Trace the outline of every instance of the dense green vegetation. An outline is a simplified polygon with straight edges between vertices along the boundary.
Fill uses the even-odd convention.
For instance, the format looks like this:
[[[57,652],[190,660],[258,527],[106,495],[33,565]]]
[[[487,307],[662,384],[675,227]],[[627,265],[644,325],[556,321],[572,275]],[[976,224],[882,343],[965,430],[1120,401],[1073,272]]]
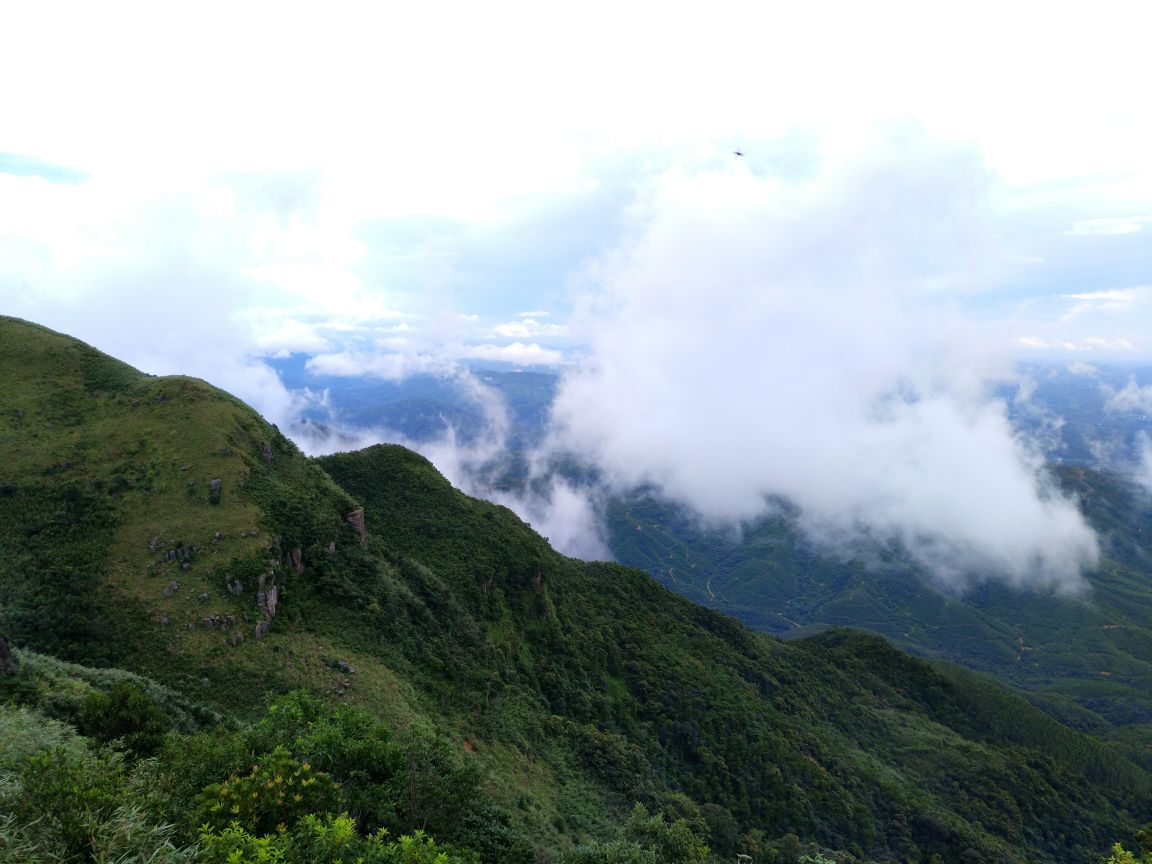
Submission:
[[[0,629],[17,644],[18,673],[0,679],[0,861],[262,861],[697,862],[746,854],[756,862],[803,860],[965,862],[1096,861],[1116,838],[1128,843],[1149,814],[1150,777],[1137,750],[1072,730],[992,681],[954,667],[909,657],[878,637],[840,629],[795,642],[781,642],[669,593],[641,570],[565,559],[507,509],[461,495],[422,457],[393,445],[310,460],[238,402],[198,381],[145,377],[71,340],[12,319],[0,319],[0,370],[6,382],[0,436],[12,455],[0,467],[6,517],[0,523]]]
[[[1080,497],[1086,515],[1103,540],[1104,557],[1098,569],[1087,576],[1088,590],[1081,596],[1017,589],[992,581],[974,585],[960,595],[941,585],[895,549],[864,549],[851,561],[812,547],[787,512],[747,524],[740,535],[703,526],[685,510],[647,492],[614,501],[610,510],[611,545],[621,561],[647,569],[659,582],[702,604],[733,615],[753,627],[787,637],[803,636],[829,626],[864,627],[924,656],[946,659],[991,673],[1027,690],[1036,704],[1085,730],[1152,725],[1152,602],[1147,576],[1152,558],[1145,531],[1152,520],[1148,499],[1120,478],[1083,468],[1064,468],[1058,473],[1067,491]],[[865,564],[864,557],[883,558],[883,567]],[[1142,733],[1136,728],[1115,733],[1130,736]]]

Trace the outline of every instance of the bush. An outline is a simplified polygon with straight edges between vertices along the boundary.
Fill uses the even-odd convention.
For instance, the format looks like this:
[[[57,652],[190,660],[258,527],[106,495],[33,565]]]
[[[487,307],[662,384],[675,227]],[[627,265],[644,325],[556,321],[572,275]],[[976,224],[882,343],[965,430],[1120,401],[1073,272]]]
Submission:
[[[308,761],[315,770],[323,771],[339,784],[343,810],[348,811],[363,831],[374,831],[383,826],[393,831],[403,827],[397,814],[405,783],[406,759],[404,748],[392,741],[388,728],[363,709],[343,706],[334,710],[327,707],[316,696],[297,691],[272,701],[263,717],[244,735],[248,746],[255,754],[283,747],[296,759]]]
[[[114,684],[108,694],[97,691],[90,692],[81,703],[79,727],[82,733],[103,743],[117,741],[136,756],[152,755],[161,747],[168,728],[167,719],[154,700],[140,687],[133,682],[122,681]]]
[[[201,834],[202,853],[198,860],[206,864],[478,864],[478,858],[439,845],[422,832],[402,836],[395,842],[386,842],[386,832],[382,831],[366,836],[357,833],[354,820],[348,815],[334,816],[305,815],[294,828],[263,836],[256,836],[235,822],[220,830],[205,829]]]
[[[234,822],[257,835],[270,834],[290,827],[305,815],[330,813],[336,809],[339,799],[337,786],[328,774],[313,771],[309,763],[295,761],[284,748],[279,747],[258,762],[247,776],[233,775],[222,783],[208,786],[200,796],[198,812],[203,823],[213,828],[222,829]]]
[[[652,816],[642,804],[636,804],[628,821],[626,828],[629,838],[641,846],[652,851],[662,864],[703,864],[708,855],[709,849],[702,839],[696,834],[685,819],[678,819],[670,823],[665,821],[663,815]]]
[[[37,835],[46,844],[57,843],[67,859],[87,859],[91,846],[91,839],[118,808],[124,796],[125,782],[122,757],[117,754],[93,754],[63,747],[38,752],[27,759],[19,776],[20,794],[12,809],[19,822],[37,824]]]
[[[27,759],[40,751],[63,746],[77,754],[84,752],[86,746],[72,727],[65,723],[47,718],[37,711],[0,704],[0,775],[6,770],[18,771]]]
[[[581,846],[561,855],[556,864],[658,864],[655,853],[650,849],[646,849],[633,842],[617,841],[611,843],[593,844]]]

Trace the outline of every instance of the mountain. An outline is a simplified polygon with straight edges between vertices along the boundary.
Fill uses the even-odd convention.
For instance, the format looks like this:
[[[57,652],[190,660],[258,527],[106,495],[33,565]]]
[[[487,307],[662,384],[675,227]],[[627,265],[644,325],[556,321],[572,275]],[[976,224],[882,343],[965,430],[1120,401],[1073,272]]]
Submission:
[[[390,825],[420,828],[484,861],[518,861],[525,841],[541,861],[699,860],[690,836],[706,839],[715,860],[743,852],[760,861],[796,859],[801,849],[875,861],[1087,862],[1148,819],[1152,781],[1141,749],[1070,729],[986,677],[902,653],[878,637],[841,629],[786,643],[678,597],[638,569],[564,558],[509,510],[460,494],[426,459],[395,445],[311,459],[236,399],[195,378],[151,378],[68,337],[16,319],[0,318],[0,630],[15,646],[20,672],[0,677],[0,694],[27,707],[5,710],[0,721],[23,732],[0,741],[0,843],[28,842],[35,814],[19,801],[59,801],[78,781],[45,786],[73,751],[13,751],[16,740],[72,741],[75,731],[155,748],[166,722],[165,759],[119,770],[142,815],[171,826],[173,842],[193,842],[199,802],[285,777],[307,779],[320,792],[299,806],[320,813],[349,809],[358,830]],[[477,771],[492,807],[447,794]],[[280,834],[332,832],[296,810]],[[416,779],[439,775],[435,818]],[[276,825],[256,816],[243,826],[277,843]],[[263,694],[299,690],[303,694],[267,707]],[[94,743],[84,743],[107,765],[121,764]],[[64,837],[69,808],[52,808]],[[408,743],[430,734],[446,749]],[[215,850],[228,828],[202,841]],[[116,720],[122,702],[142,705]],[[81,851],[89,834],[71,833]],[[112,735],[126,725],[137,738]]]
[[[1088,576],[1089,590],[1076,597],[1008,587],[990,579],[961,592],[940,583],[915,562],[890,547],[867,550],[869,561],[832,554],[806,539],[787,510],[737,527],[708,528],[688,509],[647,488],[604,496],[608,546],[617,561],[644,569],[665,586],[694,601],[736,617],[753,628],[791,638],[832,626],[856,627],[873,631],[922,656],[951,660],[1022,686],[1038,705],[1081,728],[1137,737],[1152,720],[1152,633],[1147,626],[1152,607],[1147,585],[1152,559],[1148,530],[1152,521],[1152,500],[1111,468],[1130,467],[1152,423],[1137,397],[1152,380],[1152,368],[1026,364],[1018,370],[1019,382],[994,390],[1020,434],[1040,444],[1067,493],[1076,497],[1104,543],[1102,566]],[[467,393],[450,379],[419,375],[400,383],[317,376],[300,355],[276,362],[288,387],[324,388],[331,411],[355,428],[390,427],[417,441],[440,437],[450,424],[465,442],[482,433],[485,417],[468,410]],[[475,374],[509,402],[513,431],[510,449],[540,438],[558,379],[547,374],[475,370]],[[493,474],[503,478],[480,485],[517,489],[525,482],[524,468],[514,451]],[[588,471],[570,462],[561,472],[586,483]]]
[[[1067,492],[1078,497],[1083,511],[1101,538],[1105,557],[1086,578],[1087,588],[1080,596],[1012,587],[991,579],[961,592],[941,583],[898,551],[874,549],[870,560],[840,558],[811,544],[787,514],[756,520],[737,532],[707,528],[681,507],[645,491],[614,500],[609,507],[610,545],[620,561],[649,570],[660,582],[698,602],[733,615],[753,627],[784,636],[802,636],[830,626],[853,626],[873,631],[920,655],[951,660],[995,675],[1025,689],[1036,703],[1082,728],[1135,736],[1152,721],[1152,593],[1148,589],[1152,558],[1152,502],[1132,484],[1116,476],[1086,468],[1063,467],[1057,473]]]

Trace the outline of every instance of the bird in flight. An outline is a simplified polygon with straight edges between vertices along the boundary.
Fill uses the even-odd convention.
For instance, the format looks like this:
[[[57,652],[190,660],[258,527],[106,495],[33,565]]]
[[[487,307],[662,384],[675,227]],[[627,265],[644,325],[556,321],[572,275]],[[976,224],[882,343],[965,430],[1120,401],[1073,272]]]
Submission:
[[[734,155],[738,157],[742,157],[744,155],[742,151],[738,149],[734,151]]]

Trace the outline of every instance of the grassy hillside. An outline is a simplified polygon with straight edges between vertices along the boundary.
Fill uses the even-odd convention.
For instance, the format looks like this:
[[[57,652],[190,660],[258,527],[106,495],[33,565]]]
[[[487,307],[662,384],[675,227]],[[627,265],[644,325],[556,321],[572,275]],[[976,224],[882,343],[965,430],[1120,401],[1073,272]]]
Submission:
[[[783,643],[675,596],[638,569],[565,559],[508,510],[459,494],[424,458],[398,447],[381,446],[311,461],[242,404],[198,380],[146,377],[80,343],[14,319],[0,319],[0,447],[0,627],[20,648],[148,676],[147,690],[161,704],[169,688],[190,704],[258,723],[227,741],[173,738],[174,753],[211,753],[179,783],[220,784],[254,760],[272,759],[279,740],[303,769],[319,739],[268,720],[262,694],[301,688],[333,706],[359,706],[405,741],[433,737],[452,752],[440,765],[479,772],[491,803],[440,814],[437,840],[468,845],[485,861],[515,861],[505,822],[548,860],[563,852],[567,861],[642,860],[679,820],[720,859],[745,851],[759,861],[795,859],[798,842],[872,861],[1088,861],[1148,818],[1149,774],[1124,750],[1070,730],[984,678],[903,655],[878,638],[842,630],[794,643]],[[411,784],[386,771],[370,782],[351,770],[373,760],[340,750],[330,808],[350,807],[352,790],[373,798],[376,813],[416,813]],[[9,691],[49,719],[87,715],[50,710],[55,686],[38,673]],[[333,743],[369,721],[297,707]],[[111,688],[126,672],[80,673],[87,687]],[[626,822],[630,845],[564,852],[589,841],[623,842]],[[476,833],[480,812],[492,831]],[[165,798],[184,801],[196,788]]]

